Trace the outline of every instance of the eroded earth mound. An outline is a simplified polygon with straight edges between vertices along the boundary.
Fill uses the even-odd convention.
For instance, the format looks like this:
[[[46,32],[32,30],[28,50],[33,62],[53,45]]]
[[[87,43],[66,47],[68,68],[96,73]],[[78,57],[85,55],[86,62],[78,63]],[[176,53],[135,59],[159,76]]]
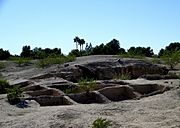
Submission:
[[[155,65],[148,61],[133,59],[124,59],[113,56],[89,56],[87,57],[80,57],[74,62],[67,63],[62,65],[55,65],[42,69],[36,68],[33,63],[24,67],[20,67],[11,62],[6,62],[7,64],[6,68],[2,70],[3,76],[10,82],[11,86],[21,85],[24,89],[24,100],[28,103],[28,107],[23,109],[8,104],[7,101],[6,95],[0,95],[0,127],[38,127],[49,127],[54,128],[58,127],[65,128],[84,128],[91,127],[93,121],[98,117],[102,117],[107,118],[113,122],[113,128],[126,127],[130,128],[153,127],[180,127],[180,92],[179,88],[180,84],[180,80],[176,77],[172,77],[168,75],[169,70],[163,66]],[[87,78],[95,80],[96,87],[92,90],[79,92],[80,88],[80,84],[77,82],[83,78]],[[122,76],[125,76],[132,80],[123,80]]]

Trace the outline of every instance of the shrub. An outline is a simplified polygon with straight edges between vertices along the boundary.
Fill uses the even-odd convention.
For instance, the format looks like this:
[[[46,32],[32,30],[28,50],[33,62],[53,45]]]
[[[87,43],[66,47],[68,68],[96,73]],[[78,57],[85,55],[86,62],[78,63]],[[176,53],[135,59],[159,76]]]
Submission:
[[[6,81],[8,80],[0,79],[0,94],[5,94],[7,91],[6,92],[7,88],[10,88],[10,86],[8,82]]]
[[[124,58],[131,58],[145,60],[146,59],[145,56],[141,55],[137,55],[130,53],[132,54],[128,53],[125,53],[127,54],[119,54],[119,57]]]
[[[0,62],[0,69],[6,68],[5,67],[5,66],[3,62]]]
[[[45,68],[45,67],[49,66],[49,63],[47,59],[40,59],[39,61],[38,59],[37,66],[37,67],[41,68]]]
[[[130,80],[131,78],[132,77],[128,74],[122,74],[115,76],[114,80],[115,79],[126,80]]]
[[[75,59],[75,57],[73,56],[51,56],[49,57],[44,59],[40,59],[37,63],[37,66],[41,68],[44,68],[51,65],[56,64],[62,64],[68,62],[74,61]]]
[[[77,89],[66,89],[65,92],[66,94],[79,93],[82,91],[80,90],[76,88]]]
[[[81,57],[79,56],[81,56],[81,52],[77,49],[73,49],[69,54],[69,56]]]
[[[21,86],[15,85],[17,86],[13,86],[12,88],[7,89],[7,97],[10,104],[15,105],[13,104],[17,104],[22,101],[21,100],[20,98],[22,97],[22,92],[23,92],[22,88],[19,87]]]
[[[96,81],[92,79],[85,78],[81,78],[78,83],[79,83],[80,89],[81,91],[85,91],[87,94],[91,91],[95,90],[97,86],[96,83]]]
[[[97,118],[93,123],[93,124],[92,128],[109,128],[107,127],[112,126],[111,121],[110,121],[106,119],[101,118]]]
[[[5,60],[9,58],[10,56],[10,54],[8,50],[3,50],[1,47],[0,50],[0,60]]]
[[[152,63],[155,64],[161,64],[161,60],[159,58],[155,57],[152,58]]]
[[[180,50],[176,50],[173,52],[168,51],[164,52],[164,53],[162,57],[163,61],[168,65],[169,65],[171,69],[174,69],[174,65],[175,67],[179,62],[180,64]]]
[[[17,62],[18,66],[28,65],[26,64],[30,63],[30,59],[29,58],[25,58],[21,57],[19,59],[18,57],[15,61],[16,64]]]

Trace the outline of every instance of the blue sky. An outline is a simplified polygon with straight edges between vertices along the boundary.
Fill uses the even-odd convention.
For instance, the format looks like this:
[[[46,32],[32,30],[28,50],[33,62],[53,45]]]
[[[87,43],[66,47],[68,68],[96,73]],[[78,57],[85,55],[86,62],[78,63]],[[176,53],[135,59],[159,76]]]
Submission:
[[[109,42],[114,38],[120,41],[121,47],[127,49],[133,46],[142,46],[146,47],[149,46],[154,49],[155,54],[161,49],[173,42],[180,42],[180,0],[0,0],[0,47],[9,51],[13,54],[19,54],[21,51],[23,46],[30,45],[32,49],[36,47],[47,48],[45,47],[53,48],[57,47],[62,49],[62,52],[66,54],[76,47],[74,42],[73,44],[73,37],[78,36],[84,38],[87,43],[91,42],[93,46]]]

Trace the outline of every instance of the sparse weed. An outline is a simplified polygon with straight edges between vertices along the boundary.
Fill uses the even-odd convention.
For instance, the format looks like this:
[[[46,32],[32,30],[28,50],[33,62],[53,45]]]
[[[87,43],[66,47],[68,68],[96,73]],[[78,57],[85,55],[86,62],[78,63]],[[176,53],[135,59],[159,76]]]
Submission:
[[[162,61],[158,58],[154,57],[152,60],[152,63],[155,64],[160,64],[161,62]]]
[[[111,126],[112,126],[112,124],[110,120],[105,119],[101,118],[97,118],[93,123],[93,124],[92,128],[107,128]]]
[[[95,90],[97,88],[96,81],[92,79],[85,78],[81,78],[78,82],[79,86],[79,88],[66,89],[65,92],[66,94],[77,93],[86,92],[87,94],[91,91]]]
[[[92,79],[84,78],[86,79],[82,78],[81,78],[78,83],[79,83],[80,89],[81,90],[87,92],[85,93],[89,93],[91,91],[95,90],[97,88],[96,81]]]
[[[66,94],[79,93],[82,91],[78,89],[66,89],[65,92]]]
[[[113,78],[115,79],[126,80],[130,80],[131,78],[132,77],[128,74],[120,74],[118,75],[117,75]]]
[[[7,97],[10,104],[16,104],[20,102],[22,100],[20,99],[22,96],[23,89],[21,88],[19,87],[21,86],[15,85],[17,86],[13,86],[12,88],[7,89]]]
[[[30,59],[28,58],[24,58],[20,57],[15,60],[16,65],[17,63],[19,67],[20,66],[27,65],[29,62],[30,64]]]
[[[44,59],[40,59],[37,63],[37,66],[40,68],[44,68],[54,64],[62,64],[68,62],[74,61],[75,59],[75,57],[71,56],[66,56],[68,57],[64,56],[58,56],[52,57],[52,56]]]
[[[127,54],[120,54],[119,56],[122,58],[131,58],[140,59],[144,60],[145,58],[145,56],[141,55],[143,56],[139,55]]]
[[[0,94],[5,94],[6,93],[8,88],[10,88],[10,86],[8,82],[6,81],[8,80],[0,79]]]
[[[6,68],[5,67],[5,66],[3,62],[0,62],[0,69]]]

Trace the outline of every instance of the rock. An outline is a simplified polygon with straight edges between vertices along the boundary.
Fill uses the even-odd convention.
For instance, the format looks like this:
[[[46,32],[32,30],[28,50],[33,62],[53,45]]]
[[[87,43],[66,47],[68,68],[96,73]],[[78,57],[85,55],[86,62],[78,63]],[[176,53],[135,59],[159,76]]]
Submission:
[[[23,88],[25,92],[26,91],[34,91],[46,89],[46,87],[39,85],[30,85],[28,86],[27,86]]]
[[[11,86],[21,85],[19,86],[23,87],[27,86],[33,83],[32,81],[25,79],[18,79],[14,80],[10,80],[9,83]]]
[[[67,89],[79,88],[78,87],[78,86],[72,82],[66,80],[62,78],[56,77],[52,77],[48,78],[35,80],[36,81],[35,83],[36,87],[38,85],[39,87],[42,86],[40,87],[44,86],[43,87],[45,86],[46,87],[60,89],[58,90],[65,91]],[[38,88],[38,87],[36,88],[37,90]],[[32,86],[31,88],[33,88]]]
[[[113,59],[109,60],[95,61],[87,63],[82,63],[78,65],[72,65],[68,67],[63,69],[59,72],[58,71],[58,76],[63,78],[69,81],[76,82],[82,77],[87,78],[85,77],[101,80],[107,80],[112,79],[119,76],[123,75],[127,75],[131,77],[132,78],[137,78],[143,75],[150,74],[156,74],[165,75],[168,73],[168,69],[165,68],[151,63],[139,60],[135,60],[129,59],[131,60],[125,59],[121,59],[120,61],[116,59]]]
[[[64,100],[63,98],[63,104],[70,105],[77,105],[78,103],[74,101],[69,97],[67,96],[63,96]]]
[[[45,95],[48,96],[46,95],[55,96],[60,96],[64,95],[64,92],[61,91],[57,89],[47,88],[46,89],[33,91],[27,91],[26,93],[32,96],[33,97],[41,96]]]
[[[40,106],[40,104],[34,100],[25,100],[27,103],[28,107],[35,108],[41,107]]]
[[[31,80],[38,79],[42,79],[49,78],[53,76],[53,74],[47,73],[43,74],[41,74],[35,75],[30,78]]]
[[[180,78],[176,75],[175,74],[167,75],[153,74],[154,75],[149,74],[147,75],[143,75],[140,77],[148,80],[156,80],[169,79],[177,79]]]
[[[56,76],[60,77],[68,81],[74,82],[78,82],[79,79],[83,77],[83,73],[82,70],[77,67],[73,66],[69,66],[69,67],[63,69],[56,73]]]

